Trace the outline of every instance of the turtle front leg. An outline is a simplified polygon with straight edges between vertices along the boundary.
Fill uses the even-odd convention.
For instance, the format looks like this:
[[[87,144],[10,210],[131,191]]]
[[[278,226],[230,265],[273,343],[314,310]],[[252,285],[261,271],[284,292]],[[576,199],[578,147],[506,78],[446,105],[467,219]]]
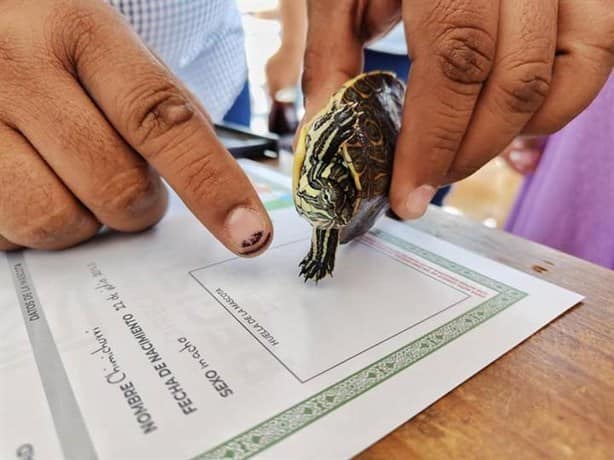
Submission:
[[[335,261],[335,257],[339,239],[339,230],[334,228],[326,229],[314,228],[311,247],[307,255],[299,265],[300,269],[300,275],[304,276],[305,280],[314,280],[316,283],[327,275],[331,275],[334,268]]]

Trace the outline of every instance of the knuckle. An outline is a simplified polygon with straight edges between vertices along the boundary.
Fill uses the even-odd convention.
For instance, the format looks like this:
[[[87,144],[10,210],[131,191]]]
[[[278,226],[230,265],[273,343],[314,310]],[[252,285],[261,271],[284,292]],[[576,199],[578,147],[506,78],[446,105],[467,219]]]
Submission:
[[[458,127],[457,129],[449,124],[440,124],[440,125],[431,129],[427,134],[428,138],[433,140],[432,142],[434,155],[437,157],[448,157],[457,151],[464,134],[464,129]]]
[[[435,51],[440,60],[441,71],[447,79],[457,83],[470,84],[482,83],[487,80],[493,66],[495,51],[495,41],[489,33],[478,27],[464,26],[462,27],[451,27],[443,33],[435,43]]]
[[[83,217],[79,210],[69,204],[53,204],[46,210],[40,209],[36,215],[30,215],[26,222],[19,226],[11,237],[12,240],[19,244],[29,247],[41,249],[53,249],[64,245],[67,240],[72,240],[73,235],[80,233],[80,228],[83,222]]]
[[[164,199],[164,190],[158,176],[145,166],[124,170],[113,177],[97,191],[96,207],[98,212],[107,217],[111,227],[126,231],[135,231],[151,226],[161,218],[159,210]]]
[[[15,44],[15,38],[1,31],[0,32],[0,64],[2,69],[4,70],[6,66],[10,64],[18,61],[18,57],[21,53],[18,52],[18,48]]]
[[[151,82],[139,85],[127,99],[126,107],[123,116],[127,129],[133,139],[137,149],[142,149],[141,153],[147,154],[151,151],[147,147],[162,139],[168,140],[169,136],[173,137],[179,135],[178,128],[190,121],[195,116],[196,111],[189,99],[169,78],[165,77],[154,76]]]
[[[519,113],[533,113],[542,105],[549,92],[551,84],[551,64],[547,62],[535,60],[515,64],[506,68],[503,79],[499,85],[502,91],[503,97],[502,101],[504,110]]]
[[[86,2],[72,2],[60,1],[55,3],[53,10],[50,13],[46,25],[46,38],[54,53],[71,61],[78,62],[86,50],[90,49],[96,45],[95,39],[102,24],[95,9],[86,7]]]
[[[221,176],[216,165],[215,156],[214,152],[206,152],[195,157],[185,160],[180,159],[177,166],[178,172],[178,176],[182,178],[187,188],[196,198],[205,197],[210,200],[215,197],[216,193],[223,185]]]

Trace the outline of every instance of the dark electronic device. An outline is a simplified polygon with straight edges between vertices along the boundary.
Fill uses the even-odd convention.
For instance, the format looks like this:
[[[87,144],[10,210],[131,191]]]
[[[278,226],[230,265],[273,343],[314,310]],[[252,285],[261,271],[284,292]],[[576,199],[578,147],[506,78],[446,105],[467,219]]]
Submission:
[[[215,130],[218,137],[234,157],[239,158],[260,158],[262,157],[277,158],[279,150],[278,139],[274,134],[264,135],[256,134],[246,128],[237,125],[226,123],[215,124]]]

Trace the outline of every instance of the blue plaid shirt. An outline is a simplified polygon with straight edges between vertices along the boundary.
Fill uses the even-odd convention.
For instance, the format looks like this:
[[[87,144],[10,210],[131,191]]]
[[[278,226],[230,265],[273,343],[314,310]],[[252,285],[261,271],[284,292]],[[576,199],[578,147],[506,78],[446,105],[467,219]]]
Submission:
[[[240,92],[247,77],[247,71],[244,46],[244,38],[239,11],[234,0],[106,0],[125,15],[146,44],[160,56],[166,63],[202,101],[210,115],[216,121],[221,120]]]

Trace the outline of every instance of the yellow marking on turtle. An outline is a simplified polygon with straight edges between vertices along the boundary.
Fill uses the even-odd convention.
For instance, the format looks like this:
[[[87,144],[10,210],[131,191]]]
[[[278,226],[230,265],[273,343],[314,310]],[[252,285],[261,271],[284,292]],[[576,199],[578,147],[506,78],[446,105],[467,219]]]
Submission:
[[[309,120],[305,122],[299,133],[294,154],[292,181],[292,190],[295,203],[297,195],[298,185],[302,167],[304,163],[306,155],[306,136],[314,122],[323,115],[329,111],[336,102],[340,101],[346,89],[354,85],[357,80],[361,79],[373,74],[386,75],[396,78],[396,76],[393,72],[379,71],[373,71],[360,74],[348,81],[338,90],[333,95],[329,100],[325,107],[318,112]],[[355,169],[351,171],[356,172]]]
[[[342,144],[342,153],[345,161],[351,173],[351,176],[358,191],[357,197],[354,204],[353,215],[357,213],[362,201],[362,186],[360,180],[361,176],[355,168],[355,166],[349,153],[347,144]]]
[[[306,135],[312,123],[306,123],[302,128],[299,135],[294,154],[293,168],[292,175],[292,190],[293,198],[296,205],[297,197],[298,184],[300,176],[300,172],[305,158],[305,141]]]

